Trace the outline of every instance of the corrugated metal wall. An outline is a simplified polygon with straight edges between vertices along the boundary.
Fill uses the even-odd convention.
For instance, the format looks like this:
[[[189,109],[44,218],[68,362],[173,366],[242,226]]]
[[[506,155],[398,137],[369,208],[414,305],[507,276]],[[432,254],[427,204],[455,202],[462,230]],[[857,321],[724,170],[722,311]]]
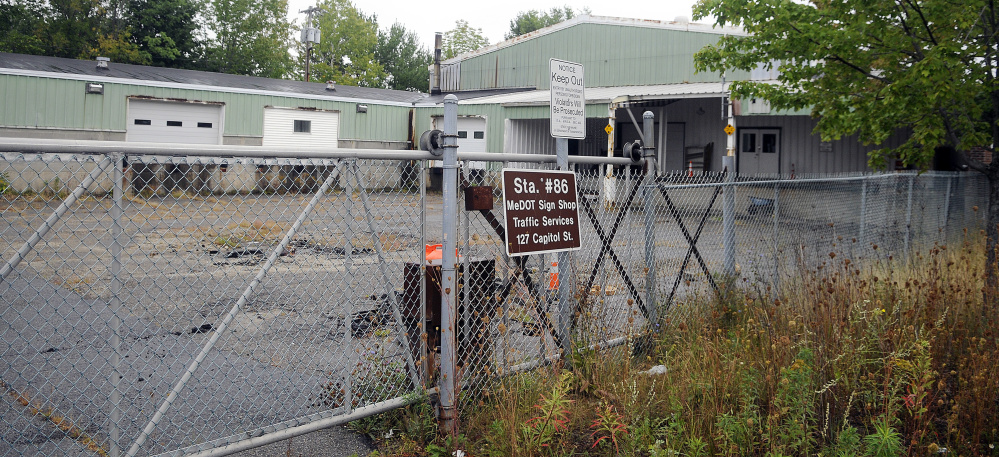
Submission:
[[[509,149],[505,140],[505,136],[510,134],[506,120],[511,119],[518,121],[535,119],[544,120],[544,134],[551,140],[548,128],[549,106],[528,106],[508,107],[492,104],[459,104],[459,116],[484,116],[487,120],[487,152],[514,152]],[[606,125],[607,105],[603,104],[586,105],[585,113],[588,119],[587,124],[587,144],[594,143],[599,147],[606,148],[606,133],[602,130]],[[421,133],[434,127],[432,118],[442,116],[443,109],[438,107],[421,107],[415,109],[415,133],[418,138]],[[605,118],[594,121],[589,118]]]
[[[199,90],[152,87],[128,84],[104,83],[104,95],[85,94],[85,81],[27,76],[0,75],[0,127],[17,127],[125,131],[127,98],[135,96],[170,99],[178,99],[225,103],[224,136],[263,136],[263,107],[268,106],[296,108],[301,107],[341,111],[340,138],[389,141],[407,141],[410,108],[405,106],[388,106],[368,102],[368,113],[356,113],[356,103],[277,96],[233,93]]]
[[[793,169],[795,173],[831,173],[872,171],[867,165],[867,155],[870,151],[886,147],[896,147],[905,141],[905,133],[899,133],[889,138],[884,144],[879,146],[862,144],[855,135],[831,142],[831,151],[820,151],[821,137],[812,133],[818,120],[807,116],[742,116],[737,119],[737,127],[772,127],[781,129],[781,173],[788,174]]]
[[[716,81],[720,79],[716,73],[698,73],[694,71],[693,54],[705,46],[717,43],[720,34],[604,24],[583,23],[484,54],[463,60],[460,67],[461,78],[460,90],[469,90],[508,87],[526,87],[549,88],[548,74],[550,57],[584,64],[585,78],[587,87],[638,85]],[[749,72],[729,72],[728,80],[747,79]]]
[[[518,119],[506,121],[506,141],[504,147],[504,152],[510,153],[555,155],[555,140],[550,134],[550,124],[548,119]],[[607,125],[607,120],[603,118],[586,118],[586,125],[587,136],[578,146],[578,155],[585,156],[606,156],[608,134],[602,129]]]

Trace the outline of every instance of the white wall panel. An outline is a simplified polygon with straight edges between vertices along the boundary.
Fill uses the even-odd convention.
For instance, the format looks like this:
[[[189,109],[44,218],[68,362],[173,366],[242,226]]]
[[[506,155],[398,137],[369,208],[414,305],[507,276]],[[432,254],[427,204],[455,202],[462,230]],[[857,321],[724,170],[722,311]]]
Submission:
[[[334,111],[324,111],[277,108],[264,108],[263,146],[290,147],[324,147],[337,148],[339,124],[339,113]],[[310,121],[310,132],[294,132],[296,121]]]

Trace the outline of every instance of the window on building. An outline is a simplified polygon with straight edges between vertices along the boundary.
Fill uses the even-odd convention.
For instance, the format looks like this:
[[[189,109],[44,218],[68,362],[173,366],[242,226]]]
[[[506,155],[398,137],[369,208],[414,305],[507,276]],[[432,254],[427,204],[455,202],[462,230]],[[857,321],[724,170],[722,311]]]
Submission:
[[[473,138],[476,139],[484,139],[484,132],[482,131],[474,131],[473,134]]]
[[[466,131],[458,131],[457,133],[457,137],[461,139],[464,139],[468,137],[467,133],[469,133]]]
[[[183,124],[182,121],[167,121],[166,124],[167,126],[174,127],[182,127]]]
[[[134,122],[135,125],[151,125],[151,120],[145,119],[135,119]]]
[[[294,120],[294,133],[311,133],[311,121],[307,120]]]
[[[214,123],[208,122],[198,122],[197,125],[198,128],[212,128],[213,124]]]

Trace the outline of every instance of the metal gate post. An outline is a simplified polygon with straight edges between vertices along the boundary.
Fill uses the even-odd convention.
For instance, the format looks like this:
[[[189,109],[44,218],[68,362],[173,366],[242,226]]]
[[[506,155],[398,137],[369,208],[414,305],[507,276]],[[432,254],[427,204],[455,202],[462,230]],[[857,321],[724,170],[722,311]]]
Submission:
[[[109,448],[111,457],[119,457],[121,451],[120,446],[121,394],[119,386],[121,381],[120,369],[121,357],[121,301],[122,281],[120,276],[122,269],[121,259],[123,243],[122,239],[124,232],[122,225],[123,207],[123,183],[124,173],[122,168],[124,155],[119,154],[111,155],[113,171],[113,182],[111,216],[112,217],[111,270],[110,299],[109,304],[111,311],[112,348],[111,361],[111,386],[110,402],[111,406],[110,419],[110,444]]]
[[[446,435],[452,436],[457,434],[456,383],[457,342],[456,337],[456,271],[455,267],[457,196],[457,97],[450,93],[444,100],[443,190],[442,233],[443,244],[441,286],[441,331],[440,426]]]
[[[570,257],[569,252],[563,251],[557,254],[557,263],[559,270],[558,292],[559,316],[559,344],[563,352],[562,356],[567,356],[571,346],[571,321],[574,309],[570,303],[571,289],[570,278],[574,277],[569,267]],[[569,170],[568,157],[568,138],[556,138],[556,163],[559,170]]]
[[[656,287],[655,280],[656,276],[655,259],[655,205],[656,173],[657,167],[655,158],[654,135],[653,129],[654,123],[654,114],[650,111],[645,111],[643,115],[643,156],[645,160],[645,174],[643,182],[643,192],[645,219],[645,238],[646,304],[649,322],[654,330],[658,329],[658,307],[655,295]]]

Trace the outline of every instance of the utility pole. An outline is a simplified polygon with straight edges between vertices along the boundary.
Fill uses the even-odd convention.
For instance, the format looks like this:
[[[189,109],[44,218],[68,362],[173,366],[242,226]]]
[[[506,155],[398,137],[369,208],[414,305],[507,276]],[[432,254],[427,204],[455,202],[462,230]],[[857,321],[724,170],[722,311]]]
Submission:
[[[312,27],[312,20],[313,14],[323,12],[320,8],[314,6],[304,10],[300,10],[300,13],[307,13],[307,18],[306,25],[302,30],[301,37],[301,41],[305,46],[305,82],[310,81],[310,67],[311,51],[314,44],[320,44],[320,31],[316,28]]]

